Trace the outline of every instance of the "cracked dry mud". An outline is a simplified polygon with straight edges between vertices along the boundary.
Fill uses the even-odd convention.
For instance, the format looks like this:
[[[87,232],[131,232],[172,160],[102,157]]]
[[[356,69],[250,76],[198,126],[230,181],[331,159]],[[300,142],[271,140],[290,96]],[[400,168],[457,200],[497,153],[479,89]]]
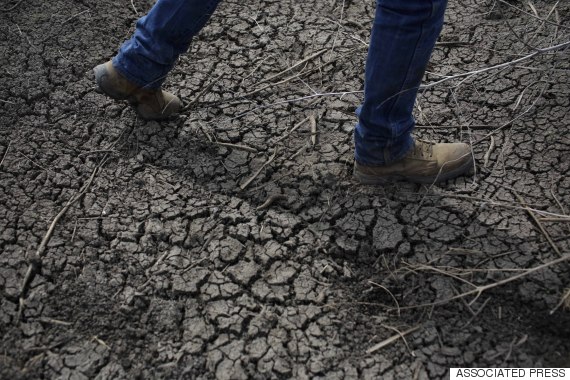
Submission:
[[[190,102],[205,88],[211,86],[184,115],[167,122],[142,122],[125,103],[113,101],[94,91],[91,67],[110,58],[133,29],[137,14],[151,7],[151,1],[53,1],[25,0],[12,10],[1,12],[0,141],[0,377],[5,379],[68,378],[72,379],[169,378],[221,379],[324,378],[444,379],[450,366],[570,366],[570,314],[557,304],[570,284],[568,263],[552,266],[474,297],[445,302],[449,298],[478,286],[492,283],[558,258],[552,244],[563,254],[570,252],[568,223],[543,211],[564,216],[570,204],[569,152],[570,70],[568,50],[544,54],[505,68],[440,84],[421,93],[416,110],[418,136],[442,141],[459,139],[473,143],[477,175],[429,187],[401,183],[384,187],[359,186],[351,179],[353,114],[362,97],[360,93],[314,97],[294,102],[289,100],[323,93],[361,91],[365,53],[375,2],[331,1],[281,1],[225,2],[179,62],[165,86]],[[511,2],[525,12],[501,3],[451,0],[444,29],[426,76],[426,83],[451,75],[510,61],[531,52],[530,46],[547,47],[570,40],[570,6],[565,2],[535,1],[537,13],[551,22],[540,22],[524,2]],[[31,260],[54,217],[79,190],[100,163],[104,162],[86,193],[58,223],[46,249],[41,268],[28,289],[18,322],[20,288]],[[386,339],[418,325],[418,331],[372,353],[366,351]],[[271,77],[322,49],[327,51],[272,80]],[[317,121],[317,139],[313,143],[309,121],[298,124],[313,114]],[[550,245],[531,214],[536,216],[551,238]],[[526,211],[516,193],[535,211]]]

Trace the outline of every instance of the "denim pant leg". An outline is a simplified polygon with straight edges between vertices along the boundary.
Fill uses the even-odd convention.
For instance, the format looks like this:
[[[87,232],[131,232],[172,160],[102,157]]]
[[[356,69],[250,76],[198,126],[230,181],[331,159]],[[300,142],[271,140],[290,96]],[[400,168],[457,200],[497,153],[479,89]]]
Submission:
[[[134,35],[122,45],[117,56],[113,60],[113,66],[131,81],[141,86],[149,88],[160,88],[179,55],[187,51],[193,36],[197,34],[205,25],[221,0],[158,0],[148,14],[138,20]]]
[[[364,99],[362,106],[357,109],[358,123],[355,129],[355,159],[362,165],[385,165],[402,158],[412,147],[413,141],[410,134],[414,126],[414,120],[412,114],[417,92],[436,41],[441,31],[447,0],[378,0],[366,65]]]

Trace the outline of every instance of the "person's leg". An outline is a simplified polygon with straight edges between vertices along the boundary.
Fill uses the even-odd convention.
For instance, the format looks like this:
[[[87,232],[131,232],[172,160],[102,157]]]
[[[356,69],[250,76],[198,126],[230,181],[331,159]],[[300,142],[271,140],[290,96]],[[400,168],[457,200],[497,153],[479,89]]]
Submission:
[[[113,60],[113,66],[130,81],[142,87],[151,88],[159,88],[181,53],[186,52],[192,39],[205,25],[221,0],[158,0],[147,15],[138,20],[134,35],[122,45],[117,56]]]
[[[358,111],[359,120],[355,132],[355,155],[358,162],[365,165],[385,165],[402,158],[412,146],[411,132],[414,126],[412,114],[417,92],[434,46],[442,28],[447,0],[378,0],[366,66],[364,102]]]
[[[448,179],[464,173],[471,165],[471,156],[467,144],[430,144],[416,141],[410,136],[414,126],[413,109],[419,87],[434,46],[442,28],[447,0],[378,0],[366,66],[364,100],[357,113],[359,119],[354,132],[355,148],[355,177],[363,183],[383,183],[390,180],[401,179],[417,182],[430,182]]]
[[[158,0],[148,14],[138,21],[134,35],[122,45],[118,54],[113,60],[94,68],[96,81],[99,89],[107,95],[118,100],[128,100],[143,119],[152,120],[164,119],[180,111],[182,104],[179,98],[173,94],[161,90],[161,86],[179,55],[187,51],[192,39],[204,26],[221,0]]]

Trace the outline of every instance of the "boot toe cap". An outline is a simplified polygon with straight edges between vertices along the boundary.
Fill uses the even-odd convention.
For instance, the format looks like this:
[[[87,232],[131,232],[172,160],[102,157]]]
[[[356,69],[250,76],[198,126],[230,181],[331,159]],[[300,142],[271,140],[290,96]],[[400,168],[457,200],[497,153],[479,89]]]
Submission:
[[[472,155],[470,145],[465,143],[450,143],[448,144],[437,144],[437,156],[438,162],[441,166],[445,166],[450,168],[461,167],[466,165],[472,161]]]
[[[182,101],[175,95],[165,91],[162,91],[162,101],[158,102],[152,101],[143,101],[136,104],[136,110],[141,117],[146,120],[164,120],[178,113],[182,110]]]
[[[173,114],[180,112],[182,108],[182,103],[179,97],[173,94],[163,91],[163,94],[165,102],[164,113]]]

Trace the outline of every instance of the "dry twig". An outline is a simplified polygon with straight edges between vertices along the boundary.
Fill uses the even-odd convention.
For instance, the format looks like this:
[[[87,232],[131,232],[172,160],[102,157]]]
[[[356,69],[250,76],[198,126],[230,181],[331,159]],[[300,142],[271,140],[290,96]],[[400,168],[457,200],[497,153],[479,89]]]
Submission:
[[[318,51],[310,56],[303,59],[299,61],[290,67],[276,74],[257,83],[257,85],[272,81],[272,80],[281,76],[305,63],[306,63],[314,59],[319,57],[327,51],[327,49],[323,49]]]
[[[299,72],[299,73],[290,76],[277,82],[270,83],[263,86],[250,92],[237,96],[235,98],[242,98],[251,96],[272,87],[286,83],[305,75],[311,74],[315,72],[319,72],[323,67],[330,65],[339,60],[346,57],[351,55],[354,51],[359,50],[359,48],[355,48],[341,55],[335,57],[309,70]],[[352,91],[354,92],[342,93],[316,93],[309,97],[305,97],[298,100],[303,100],[312,98],[316,98],[321,96],[342,95],[352,93],[361,93],[364,91]],[[268,108],[275,105],[275,104],[267,106],[261,106],[260,109]],[[258,85],[267,81],[265,80],[256,84]],[[235,118],[243,116],[249,112],[238,116]],[[286,102],[292,102],[290,101],[283,101]],[[292,101],[298,101],[297,99]]]
[[[538,220],[542,222],[561,222],[570,223],[570,216],[566,217],[554,218],[539,218]]]
[[[340,96],[342,100],[342,98],[347,95],[357,94],[361,94],[364,92],[360,90],[360,91],[331,92],[313,94],[311,95],[284,100],[280,101],[270,104],[261,105],[237,115],[226,121],[232,121],[240,118],[250,114],[256,111],[261,110],[272,108],[281,105],[286,104],[290,104],[312,99],[321,97],[336,96]]]
[[[136,7],[135,8],[134,0],[131,0],[131,5],[136,15],[139,16],[139,13]]]
[[[400,335],[400,336],[404,343],[408,351],[412,357],[415,357],[416,356],[412,350],[411,350],[405,337],[403,333],[397,329],[393,327],[388,325],[382,324],[381,326],[388,329],[393,331]],[[419,325],[418,328],[420,327]]]
[[[418,325],[403,332],[399,332],[395,335],[382,341],[370,348],[365,352],[368,354],[370,354],[395,342],[399,339],[404,337],[420,329],[422,325]]]
[[[311,129],[311,143],[313,147],[316,145],[317,139],[317,125],[316,118],[314,114],[313,114],[309,116],[310,125]]]
[[[522,197],[516,192],[514,192],[515,195],[521,204],[525,209],[527,212],[535,222],[543,235],[546,239],[550,245],[557,254],[558,256],[562,256],[562,254],[560,250],[556,244],[554,242],[549,234],[545,229],[541,222],[528,206],[526,204]]]
[[[304,72],[300,72],[275,83],[270,83],[263,86],[257,89],[242,95],[240,96],[243,97],[249,97],[253,95],[263,91],[269,88],[286,83],[298,78],[302,75],[308,74],[313,72],[316,70],[315,69]]]
[[[241,190],[243,190],[249,186],[255,179],[265,168],[268,165],[274,160],[279,149],[275,148],[273,155],[255,172],[252,176],[241,185],[240,186]]]
[[[92,341],[94,341],[98,343],[106,348],[110,350],[110,348],[106,343],[106,342],[102,340],[98,337],[97,336],[93,336],[91,340]]]
[[[246,151],[252,153],[258,153],[258,150],[252,147],[245,145],[236,144],[221,142],[216,141],[212,141],[212,143],[221,146],[233,149]]]
[[[11,140],[8,144],[8,145],[5,152],[4,153],[3,158],[2,156],[2,160],[0,160],[0,167],[1,167],[7,155],[9,150],[12,143],[12,142]]]
[[[5,12],[9,12],[13,10],[19,6],[23,1],[24,0],[20,0],[11,7],[7,8],[0,9],[0,11]]]
[[[216,137],[212,138],[212,137],[204,128],[200,123],[200,129],[206,136],[209,142],[216,145],[225,147],[233,149],[246,151],[248,152],[257,154],[258,150],[252,147],[245,145],[236,144],[223,142],[219,142]]]
[[[296,124],[288,131],[278,139],[277,138],[276,143],[278,143],[285,139],[286,138],[292,133],[296,130],[306,122],[308,121],[310,117],[306,117],[306,118],[302,120]]]
[[[484,156],[484,165],[482,165],[486,168],[488,166],[490,157],[495,147],[495,141],[494,136],[490,136],[490,144],[489,148]]]
[[[542,96],[546,88],[546,84],[539,94],[535,99],[531,105],[525,110],[512,119],[505,123],[499,127],[493,130],[481,138],[472,143],[472,147],[473,146],[477,145],[484,141],[491,136],[492,136],[501,130],[511,125],[516,121],[529,112],[536,104]]]
[[[570,27],[562,25],[558,23],[552,22],[547,19],[544,19],[532,13],[526,11],[520,8],[505,0],[496,0],[522,13],[537,19],[545,23],[556,26],[557,28],[560,27],[568,29],[570,29]]]
[[[198,100],[215,85],[218,81],[222,79],[224,75],[224,73],[222,73],[214,79],[197,94],[192,101],[191,101],[185,106],[180,110],[181,113],[189,110],[193,105],[197,103]]]
[[[372,281],[367,281],[371,284],[384,290],[385,291],[390,295],[394,302],[397,308],[398,316],[400,316],[400,307],[398,302],[396,298],[390,290],[383,286],[377,283]]]
[[[214,238],[214,233],[212,232],[208,238],[204,243],[200,249],[197,254],[197,256],[200,256],[206,249],[213,240]],[[183,269],[182,274],[183,274],[189,271],[201,263],[209,259],[208,257],[204,257],[204,258],[198,260],[193,263],[192,263]]]
[[[491,297],[488,297],[479,308],[476,312],[473,312],[471,308],[472,313],[473,313],[471,318],[469,320],[463,327],[464,328],[470,325],[475,319],[483,310],[491,299]],[[462,300],[464,300],[463,297]]]
[[[285,200],[286,198],[284,195],[280,194],[274,194],[270,196],[269,196],[264,203],[256,208],[257,211],[263,210],[269,208],[272,204],[281,200]]]
[[[69,322],[55,319],[51,318],[42,317],[38,319],[41,323],[51,324],[58,325],[67,326],[71,326],[74,324],[71,322]]]
[[[23,313],[25,306],[25,301],[28,289],[35,277],[41,270],[42,259],[45,253],[48,244],[59,221],[67,212],[71,206],[79,200],[80,200],[90,187],[94,179],[103,165],[107,162],[107,154],[101,162],[101,163],[94,168],[90,177],[77,194],[70,199],[67,203],[53,219],[37,250],[33,259],[31,259],[23,281],[20,288],[18,315],[17,321],[22,321]]]
[[[570,260],[570,254],[563,255],[564,256],[529,269],[523,272],[504,279],[497,282],[485,285],[477,286],[473,289],[456,295],[446,299],[418,305],[406,306],[400,308],[400,310],[405,310],[426,307],[433,307],[451,302],[455,300],[475,295],[475,297],[469,304],[473,304],[480,296],[484,292],[494,288],[499,287],[522,278],[526,277],[539,271],[562,263]]]
[[[189,271],[197,266],[203,262],[209,259],[208,257],[205,257],[198,260],[191,264],[182,271],[182,273],[185,273]]]
[[[561,299],[557,305],[550,311],[550,315],[554,314],[559,308],[563,306],[566,308],[570,308],[570,289],[567,289],[563,295],[562,295]]]
[[[422,85],[418,88],[421,90],[425,90],[436,86],[454,79],[470,77],[476,75],[503,68],[515,65],[519,63],[530,59],[536,56],[550,52],[564,49],[570,46],[570,41],[566,41],[566,42],[544,48],[538,48],[531,53],[520,58],[510,61],[476,70],[464,73],[448,76],[440,80],[430,83]]]
[[[86,13],[89,13],[90,10],[88,9],[74,15],[70,17],[64,21],[62,22],[62,26],[63,25],[69,22],[82,15]]]

